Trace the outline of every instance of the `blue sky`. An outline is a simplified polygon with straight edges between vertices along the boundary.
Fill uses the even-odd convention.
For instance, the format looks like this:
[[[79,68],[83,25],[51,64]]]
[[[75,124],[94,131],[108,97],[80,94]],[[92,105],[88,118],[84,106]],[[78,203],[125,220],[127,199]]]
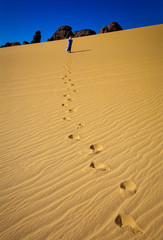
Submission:
[[[110,22],[115,21],[121,25],[123,29],[128,29],[159,24],[163,23],[163,0],[96,0],[84,0],[80,1],[70,0],[21,0],[0,0],[0,45],[4,44],[7,42],[14,42],[18,41],[22,44],[24,40],[31,41],[35,32],[40,29],[41,33],[41,42],[44,42],[53,35],[54,32],[57,31],[58,27],[63,25],[67,25],[71,26],[73,32],[87,28],[91,29],[97,32],[104,26],[108,26]]]

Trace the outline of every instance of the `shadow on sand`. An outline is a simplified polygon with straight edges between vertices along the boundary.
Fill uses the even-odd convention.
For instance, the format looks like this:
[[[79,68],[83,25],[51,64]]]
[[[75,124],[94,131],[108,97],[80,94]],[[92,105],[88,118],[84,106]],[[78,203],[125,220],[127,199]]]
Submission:
[[[77,51],[73,51],[70,53],[75,53],[84,52],[91,51],[91,49],[86,50]]]

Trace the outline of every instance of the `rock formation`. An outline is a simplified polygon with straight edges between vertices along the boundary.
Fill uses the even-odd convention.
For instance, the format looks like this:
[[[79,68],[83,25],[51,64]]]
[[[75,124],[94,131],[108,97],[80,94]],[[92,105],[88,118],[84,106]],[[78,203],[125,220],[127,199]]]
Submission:
[[[109,27],[105,26],[104,27],[100,29],[99,33],[104,33],[108,32],[108,28]]]
[[[36,32],[33,36],[33,41],[32,39],[31,43],[39,43],[41,39],[41,32],[40,31],[36,31]]]
[[[15,46],[22,45],[18,42],[14,42],[10,45],[13,46]]]
[[[111,22],[108,27],[108,32],[110,32],[114,31],[123,30],[121,26],[116,22]]]
[[[69,26],[62,26],[58,28],[58,29],[53,35],[49,40],[48,38],[48,41],[52,41],[57,40],[69,38],[71,35],[71,37],[74,36],[71,30],[73,29]]]
[[[13,44],[9,42],[5,42],[7,43],[5,45],[1,45],[1,48],[5,47],[9,47]]]
[[[58,29],[48,41],[58,40],[62,39],[66,39],[70,37],[70,36],[73,37],[78,37],[92,35],[96,34],[96,32],[92,30],[88,29],[81,30],[79,31],[75,31],[73,34],[72,29],[70,26],[62,26],[58,28]]]
[[[18,42],[16,42],[10,43],[11,42],[6,42],[6,44],[5,45],[1,45],[1,48],[13,46],[15,46],[22,45]]]
[[[72,37],[79,37],[91,35],[95,35],[96,33],[96,32],[90,29],[85,29],[78,31],[72,32],[72,28],[69,26],[65,25],[58,28],[58,29],[52,36],[48,41],[51,41],[63,39],[67,39],[71,36]],[[111,22],[108,27],[106,26],[100,29],[99,33],[105,33],[114,31],[123,30],[121,26],[116,22]],[[33,36],[33,41],[32,39],[31,43],[40,43],[41,39],[41,32],[37,30]],[[6,42],[6,44],[0,46],[1,48],[5,47],[21,45],[19,42],[15,42],[11,43],[10,42]],[[30,43],[24,40],[23,45],[28,44]]]
[[[25,41],[23,41],[23,45],[29,44],[29,42]]]
[[[84,30],[76,31],[74,33],[74,37],[79,37],[91,35],[95,35],[97,33],[95,31],[88,29],[82,29]]]
[[[104,27],[100,29],[99,33],[103,33],[116,31],[123,30],[121,26],[116,22],[111,22],[108,27],[106,26],[104,26]]]

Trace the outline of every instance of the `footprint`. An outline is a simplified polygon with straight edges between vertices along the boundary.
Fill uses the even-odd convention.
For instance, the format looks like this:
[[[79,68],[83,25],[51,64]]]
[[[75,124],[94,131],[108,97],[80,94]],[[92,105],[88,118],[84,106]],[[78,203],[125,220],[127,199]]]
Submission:
[[[67,111],[66,112],[72,113],[76,111],[76,109],[70,109]]]
[[[68,107],[70,105],[67,103],[63,103],[62,106]]]
[[[80,90],[76,89],[74,90],[72,91],[74,92],[78,92]]]
[[[67,84],[66,80],[64,83],[65,84]]]
[[[136,223],[133,217],[128,215],[119,214],[116,218],[115,221],[116,224],[122,228],[126,230],[128,230],[134,233],[135,234],[141,233],[141,234],[145,232],[136,224]]]
[[[68,99],[67,100],[67,101],[72,102],[75,100],[71,98],[70,98]]]
[[[72,79],[68,79],[69,83],[71,80]]]
[[[92,163],[91,161],[90,167],[94,169],[95,171],[99,170],[104,171],[110,171],[110,168],[106,166],[102,163],[97,161],[93,161]]]
[[[84,150],[78,153],[81,155],[84,156],[95,154],[97,154],[102,151],[103,147],[101,144],[92,144],[89,148],[89,149]]]
[[[80,140],[81,139],[79,134],[72,134],[68,136],[68,138],[76,140]]]
[[[91,152],[89,153],[96,154],[102,151],[103,147],[101,144],[93,144],[90,146]]]
[[[77,129],[85,127],[85,123],[82,123],[78,124],[78,125]]]
[[[72,120],[71,119],[70,117],[64,117],[63,120],[68,121]]]
[[[68,94],[64,94],[63,97],[70,97],[70,95]]]
[[[136,185],[133,181],[129,180],[130,181],[125,181],[120,184],[120,194],[123,196],[121,197],[127,198],[132,196],[136,193],[137,189]]]
[[[72,83],[71,86],[75,86],[76,85]]]

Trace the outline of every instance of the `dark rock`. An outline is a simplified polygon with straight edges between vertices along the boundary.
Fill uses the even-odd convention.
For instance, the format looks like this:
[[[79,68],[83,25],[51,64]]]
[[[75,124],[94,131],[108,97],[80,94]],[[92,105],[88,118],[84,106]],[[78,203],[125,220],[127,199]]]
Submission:
[[[76,31],[72,34],[74,34],[74,38],[79,32],[80,31]]]
[[[8,47],[12,45],[12,43],[8,42],[6,42],[5,47]]]
[[[105,26],[104,27],[100,29],[99,33],[104,33],[108,32],[108,28],[109,27]]]
[[[74,36],[73,35],[72,31],[62,30],[55,32],[52,37],[52,40],[56,40],[65,39],[69,38],[70,36]]]
[[[23,41],[23,45],[29,44],[29,42],[25,41]]]
[[[49,40],[48,38],[48,41],[60,40],[61,39],[66,39],[70,37],[73,37],[74,36],[71,30],[73,29],[69,26],[62,26],[58,28],[58,29]]]
[[[79,37],[91,35],[95,35],[97,33],[95,31],[88,29],[82,29],[84,30],[76,31],[74,33],[74,37]]]
[[[22,45],[18,42],[16,42],[10,43],[10,42],[6,42],[6,44],[1,46],[1,48],[6,47],[15,46]]]
[[[67,31],[71,31],[72,29],[72,27],[68,26],[64,25],[66,26],[62,26],[58,28],[58,31],[66,30]]]
[[[40,31],[36,31],[36,32],[33,36],[33,41],[32,39],[31,43],[40,43],[41,37],[41,32]]]
[[[13,46],[15,46],[22,45],[18,42],[14,42],[10,45]]]
[[[108,27],[108,32],[110,32],[114,31],[123,30],[121,26],[116,22],[111,22]]]
[[[7,43],[5,45],[1,45],[1,48],[8,47],[9,47],[13,44],[9,42],[5,42]]]

